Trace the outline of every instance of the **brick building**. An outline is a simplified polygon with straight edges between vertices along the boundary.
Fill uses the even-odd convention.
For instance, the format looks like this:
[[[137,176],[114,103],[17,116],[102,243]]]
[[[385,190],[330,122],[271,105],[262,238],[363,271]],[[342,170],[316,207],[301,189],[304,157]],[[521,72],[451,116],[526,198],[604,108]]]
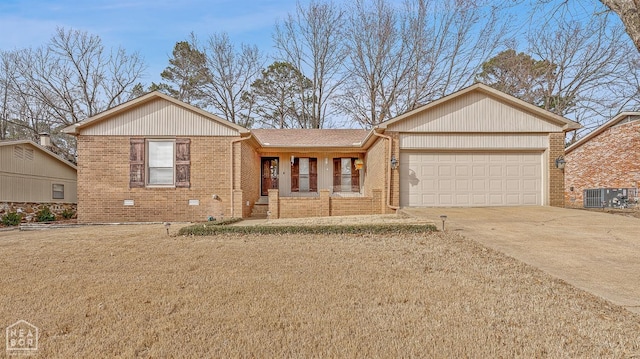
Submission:
[[[570,146],[565,151],[565,203],[571,207],[585,207],[584,191],[601,189],[605,191],[613,189],[633,189],[637,194],[637,189],[640,184],[640,112],[623,112]],[[610,198],[603,197],[606,203]]]
[[[580,125],[481,84],[476,84],[383,123],[370,130],[327,129],[247,130],[209,113],[157,92],[148,94],[68,127],[65,131],[78,138],[78,217],[80,222],[202,221],[208,218],[264,216],[271,218],[392,213],[402,206],[467,206],[564,205],[563,171],[555,167],[556,159],[564,154],[564,134]]]

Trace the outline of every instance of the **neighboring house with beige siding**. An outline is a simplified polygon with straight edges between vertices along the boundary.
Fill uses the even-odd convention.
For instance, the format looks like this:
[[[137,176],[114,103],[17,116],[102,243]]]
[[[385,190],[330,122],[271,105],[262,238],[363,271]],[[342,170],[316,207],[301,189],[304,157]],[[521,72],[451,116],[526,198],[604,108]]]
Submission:
[[[63,159],[46,148],[28,140],[20,140],[16,141],[0,141],[0,216],[7,212],[22,212],[30,218],[36,211],[44,206],[49,206],[52,211],[59,214],[63,209],[73,210],[73,206],[77,201],[77,171],[75,165]]]
[[[250,131],[211,114],[157,92],[148,94],[69,127],[64,131],[78,138],[79,222],[155,221],[202,221],[208,218],[264,216],[271,218],[393,213],[399,208],[413,206],[452,206],[563,205],[563,172],[554,165],[556,159],[564,154],[564,133],[579,128],[578,124],[481,84],[476,84],[439,100],[392,119],[370,130],[323,129],[256,129]]]

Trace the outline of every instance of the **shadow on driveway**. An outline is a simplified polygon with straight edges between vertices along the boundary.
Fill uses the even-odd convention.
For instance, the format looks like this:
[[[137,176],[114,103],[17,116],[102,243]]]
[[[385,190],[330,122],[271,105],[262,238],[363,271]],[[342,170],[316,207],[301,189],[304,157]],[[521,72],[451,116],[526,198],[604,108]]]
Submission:
[[[402,211],[414,217],[432,220],[441,227],[440,215],[447,215],[445,230],[457,232],[467,237],[540,269],[577,287],[604,298],[633,312],[640,314],[640,219],[590,211],[549,207],[487,207],[485,208],[406,208]]]

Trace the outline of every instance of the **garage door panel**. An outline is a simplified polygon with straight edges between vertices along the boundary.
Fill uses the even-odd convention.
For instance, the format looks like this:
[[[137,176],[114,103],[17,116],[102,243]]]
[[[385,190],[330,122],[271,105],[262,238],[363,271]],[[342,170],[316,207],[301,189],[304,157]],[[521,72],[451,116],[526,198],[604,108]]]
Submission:
[[[449,193],[442,193],[438,195],[438,199],[440,203],[445,206],[452,206],[453,204],[453,200],[452,202],[453,196],[453,194]]]
[[[503,180],[501,179],[490,179],[489,182],[489,191],[494,192],[501,192],[503,188]]]
[[[537,177],[537,171],[539,170],[539,166],[537,166],[532,164],[530,165],[522,165],[522,175],[526,177]]]
[[[469,199],[470,199],[470,195],[468,194],[456,194],[455,197],[455,201],[456,205],[461,206],[468,206],[472,205],[472,204]]]
[[[472,205],[475,206],[483,206],[487,205],[487,196],[483,194],[472,194]]]
[[[463,152],[443,153],[426,153],[405,151],[401,153],[400,180],[400,206],[490,206],[513,205],[542,205],[542,153],[508,153],[489,152],[485,153],[467,153]]]
[[[467,179],[455,179],[455,189],[459,191],[461,190],[467,192],[469,191],[469,180]]]
[[[503,177],[504,173],[503,172],[504,167],[503,166],[495,165],[490,165],[489,168],[489,176],[494,177]]]
[[[522,186],[523,186],[522,190],[526,192],[536,192],[540,187],[540,180],[536,179],[524,179],[522,182]]]
[[[487,190],[487,181],[483,179],[482,180],[474,179],[472,181],[472,191],[477,192],[483,192]]]
[[[459,177],[460,176],[468,176],[469,174],[469,167],[465,165],[457,165],[455,168],[455,176]]]
[[[452,174],[452,166],[447,164],[448,165],[442,165],[438,166],[438,175],[442,177],[443,176],[451,176]]]
[[[479,166],[475,165],[476,166],[472,166],[472,174],[474,177],[478,177],[479,176],[483,177],[486,175],[487,169],[487,168],[483,166]]]
[[[522,182],[516,179],[507,179],[506,182],[506,188],[507,192],[516,192],[521,190],[520,185],[521,183]]]
[[[538,204],[537,201],[537,195],[532,193],[529,194],[525,193],[524,195],[523,193],[522,199],[523,205],[534,205]]]
[[[520,177],[521,175],[521,166],[517,165],[506,165],[505,168],[505,175],[508,177]]]

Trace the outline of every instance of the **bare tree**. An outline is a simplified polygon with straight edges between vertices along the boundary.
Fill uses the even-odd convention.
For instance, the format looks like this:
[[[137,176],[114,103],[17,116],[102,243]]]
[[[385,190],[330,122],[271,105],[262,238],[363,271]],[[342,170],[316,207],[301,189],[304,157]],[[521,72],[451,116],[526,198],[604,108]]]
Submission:
[[[13,73],[12,66],[14,63],[10,58],[11,54],[8,52],[0,52],[0,126],[0,140],[4,140],[7,139],[9,128],[10,105],[11,83],[12,82],[11,78]]]
[[[491,2],[451,0],[440,1],[430,0],[406,1],[402,7],[395,7],[384,0],[367,1],[357,0],[350,11],[346,40],[349,49],[348,80],[341,101],[341,109],[355,120],[366,126],[374,125],[470,84],[482,63],[495,53],[506,33],[504,29],[509,19],[500,15],[497,8],[490,6]]]
[[[341,71],[346,54],[343,40],[345,13],[338,6],[331,2],[324,2],[313,0],[304,6],[298,1],[295,14],[289,14],[285,20],[276,24],[275,31],[273,37],[276,47],[279,51],[279,57],[297,67],[311,82],[313,96],[309,99],[307,90],[297,96],[302,100],[310,100],[309,104],[303,107],[308,109],[312,112],[306,115],[310,118],[309,128],[324,128],[328,116],[336,113],[331,107],[331,103],[342,82],[342,76]],[[299,88],[304,89],[301,83]]]
[[[640,3],[636,0],[600,0],[603,4],[613,11],[618,15],[625,26],[627,34],[630,36],[637,50],[640,52]]]
[[[567,116],[584,125],[587,131],[601,123],[603,118],[609,118],[621,110],[621,100],[611,95],[617,93],[625,86],[628,75],[629,53],[636,55],[625,37],[623,27],[610,24],[608,16],[600,16],[586,23],[556,19],[544,29],[538,29],[529,36],[530,52],[536,57],[555,65],[555,70],[543,89],[545,101],[542,107],[563,116]]]
[[[248,91],[252,82],[259,76],[263,63],[263,56],[255,45],[252,46],[241,44],[239,49],[233,44],[226,33],[211,34],[204,45],[199,45],[197,38],[192,34],[190,42],[205,55],[208,77],[201,87],[200,90],[207,106],[220,115],[230,121],[244,127],[251,127],[253,121],[252,116],[253,103],[249,102],[249,97],[243,97],[244,93]]]
[[[73,139],[58,132],[61,128],[75,123],[128,100],[130,91],[141,76],[145,66],[137,54],[129,55],[122,48],[111,51],[105,49],[100,38],[84,32],[59,28],[46,46],[13,51],[9,56],[3,53],[3,61],[10,61],[12,76],[2,77],[10,82],[2,88],[10,90],[4,103],[3,113],[12,117],[11,124],[16,128],[22,129],[19,136],[35,139],[40,131],[50,132],[57,140],[59,146],[69,154],[75,153]]]
[[[129,55],[121,48],[111,52],[106,51],[99,37],[81,31],[58,28],[47,47],[20,51],[17,61],[20,77],[26,84],[25,89],[30,101],[45,105],[49,108],[48,119],[58,125],[70,125],[121,103],[128,99],[128,93],[142,74],[145,68],[141,59],[137,54]]]

